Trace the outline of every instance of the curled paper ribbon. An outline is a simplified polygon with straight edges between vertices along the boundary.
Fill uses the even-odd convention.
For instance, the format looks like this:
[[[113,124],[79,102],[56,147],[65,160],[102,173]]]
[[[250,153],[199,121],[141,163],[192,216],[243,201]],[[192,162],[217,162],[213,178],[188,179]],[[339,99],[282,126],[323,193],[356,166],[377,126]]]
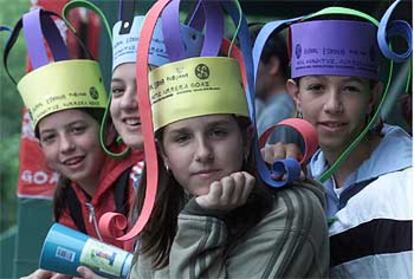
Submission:
[[[318,138],[316,130],[312,124],[305,120],[300,118],[289,118],[282,121],[270,127],[264,131],[260,137],[259,142],[260,148],[264,147],[267,140],[273,131],[275,129],[282,126],[286,126],[292,128],[297,131],[302,138],[304,143],[304,147],[303,156],[300,162],[299,161],[300,165],[305,165],[318,148]]]
[[[277,124],[270,127],[264,131],[259,140],[259,144],[261,148],[265,145],[268,138],[270,136],[272,131],[278,127],[285,126],[295,129],[299,133],[303,140],[305,147],[303,153],[304,154],[300,162],[293,158],[289,158],[275,161],[272,165],[272,177],[278,185],[283,186],[299,178],[301,169],[301,165],[305,165],[317,149],[318,147],[318,143],[317,134],[315,128],[307,121],[303,119],[297,118],[290,118],[282,121]],[[287,177],[284,179],[280,178]]]
[[[106,140],[108,136],[108,131],[115,128],[110,126],[109,119],[110,121],[110,105],[112,97],[112,94],[109,94],[109,97],[101,123],[99,131],[99,138],[101,146],[106,155],[112,158],[116,159],[120,159],[126,157],[131,151],[129,147],[125,147],[122,151],[118,152],[112,151],[106,144]],[[108,35],[109,41],[112,41],[112,32],[110,26],[106,17],[102,10],[101,10],[94,4],[89,1],[85,0],[72,0],[65,5],[62,11],[62,16],[69,27],[72,31],[76,32],[75,28],[69,23],[68,16],[71,10],[77,8],[85,8],[90,10],[94,12],[99,16],[101,21],[105,27],[106,33]],[[128,19],[128,18],[125,14],[129,15],[131,10],[123,6],[125,5],[124,0],[120,0],[120,18],[130,22],[133,20],[133,13],[132,18]],[[131,27],[131,24],[128,26]]]
[[[289,183],[299,178],[301,169],[299,163],[294,159],[290,158],[282,160],[279,160],[273,163],[271,171],[267,166],[263,160],[260,152],[259,147],[263,147],[267,139],[274,127],[270,127],[257,142],[257,147],[255,151],[257,160],[257,169],[263,181],[271,187],[276,188],[284,187]],[[260,31],[254,44],[252,58],[252,66],[253,70],[252,75],[254,79],[254,83],[256,82],[257,72],[261,54],[268,37],[277,30],[280,30],[302,18],[301,16],[297,18],[277,21],[268,23],[262,27],[261,31]],[[254,108],[251,112],[251,118],[254,119],[254,123],[256,123],[255,118],[256,118]],[[254,100],[254,91],[252,91],[251,96],[252,103]],[[286,178],[283,179],[284,173]]]
[[[69,56],[67,48],[60,33],[52,19],[52,16],[55,16],[66,22],[64,19],[57,14],[53,12],[40,9],[35,9],[23,16],[16,24],[5,46],[5,49],[3,55],[3,62],[5,70],[10,79],[16,84],[17,83],[9,71],[8,66],[8,57],[10,52],[17,40],[21,29],[23,29],[26,44],[33,69],[38,68],[49,63],[44,43],[40,38],[44,38],[48,44],[52,54],[53,59],[56,61],[67,60]],[[84,50],[89,59],[93,60],[93,58],[89,51],[80,39],[76,33],[73,33]],[[69,29],[73,32],[75,30]]]
[[[277,181],[281,184],[285,185],[291,183],[296,180],[300,177],[301,168],[297,160],[293,158],[288,158],[281,160],[277,160],[273,163],[271,167],[272,175],[276,181]]]
[[[12,32],[12,28],[8,26],[4,25],[0,25],[0,32],[5,32],[9,33],[9,34],[8,38],[7,36],[6,45],[11,36]]]
[[[326,181],[336,170],[348,156],[359,142],[363,139],[367,132],[371,129],[380,113],[382,105],[386,98],[392,79],[393,65],[393,61],[400,61],[403,59],[407,59],[412,50],[411,43],[412,31],[408,24],[400,21],[395,21],[388,23],[390,15],[395,8],[401,1],[398,0],[388,9],[380,23],[374,18],[369,15],[353,9],[338,7],[331,7],[325,8],[319,11],[306,16],[286,20],[270,22],[265,25],[259,33],[253,48],[254,72],[255,80],[262,50],[267,39],[273,31],[279,30],[301,20],[310,20],[317,17],[331,15],[360,17],[363,21],[367,21],[374,25],[379,27],[377,34],[377,40],[381,51],[387,58],[391,59],[389,66],[389,75],[387,83],[385,87],[384,93],[376,110],[366,127],[361,133],[355,137],[330,168],[321,175],[318,179],[322,182]],[[401,36],[408,42],[408,48],[406,52],[398,55],[390,50],[386,39],[396,35]]]
[[[90,59],[76,60],[69,59],[69,53],[61,34],[52,16],[62,19],[58,14],[40,9],[35,9],[25,14],[19,20],[6,44],[3,58],[5,69],[10,78],[14,81],[9,72],[7,65],[8,54],[14,45],[21,29],[23,29],[26,45],[33,70],[24,76],[17,85],[19,93],[28,109],[33,122],[35,128],[40,119],[50,114],[64,109],[75,108],[103,108],[106,102],[106,93],[103,85],[98,63]],[[79,69],[85,70],[85,74],[81,77],[74,78],[73,75],[79,74]],[[52,72],[57,76],[49,82],[45,82]],[[51,53],[51,58],[48,57],[45,42],[47,43]],[[75,34],[81,45],[89,55],[90,58],[91,56],[87,49]],[[88,92],[81,95],[73,94],[73,92]],[[78,102],[73,102],[74,97]],[[74,83],[69,81],[78,80]]]
[[[385,57],[398,63],[404,62],[408,59],[412,52],[412,29],[410,25],[405,21],[401,20],[396,20],[389,22],[392,14],[397,6],[401,1],[397,0],[389,7],[383,16],[379,24],[378,29],[377,38],[379,46],[381,51]],[[397,36],[403,38],[407,45],[407,49],[402,53],[398,53],[393,51],[389,43],[389,39],[394,36]]]
[[[140,118],[142,119],[142,131],[144,139],[144,144],[145,156],[147,163],[147,168],[156,175],[151,175],[147,176],[147,184],[145,196],[141,211],[137,221],[128,233],[117,238],[119,240],[124,241],[133,238],[141,232],[147,223],[149,219],[154,206],[157,191],[158,179],[158,164],[153,127],[151,108],[149,97],[148,78],[148,49],[155,25],[162,11],[170,1],[166,0],[158,0],[149,11],[146,16],[140,39],[138,45],[136,69],[137,81],[137,87]],[[110,219],[116,216],[112,213],[107,213],[100,219],[99,226],[103,234],[109,237],[114,237],[114,233],[118,233],[122,228],[114,228],[117,222],[110,222]],[[241,45],[245,47],[250,45],[250,41],[244,41]],[[248,31],[244,37],[248,39]],[[236,15],[238,20],[242,15]],[[244,20],[246,26],[245,31],[247,31],[247,24]],[[110,224],[114,225],[110,229]]]
[[[143,205],[138,219],[129,232],[122,234],[125,227],[117,225],[124,223],[121,221],[113,221],[112,218],[120,218],[118,214],[112,213],[106,213],[99,219],[99,227],[103,235],[114,238],[121,241],[129,240],[135,237],[143,230],[151,215],[155,203],[158,181],[158,167],[157,151],[155,143],[155,137],[153,129],[151,106],[149,98],[148,77],[148,55],[149,47],[155,26],[162,11],[171,0],[158,0],[152,7],[147,14],[144,23],[138,45],[136,64],[136,81],[140,119],[141,117],[142,132],[144,139],[144,149],[147,168],[157,175],[147,176],[147,186]]]
[[[89,1],[85,0],[72,0],[65,5],[62,10],[62,16],[68,27],[74,32],[75,32],[75,30],[68,19],[69,12],[73,9],[78,8],[86,8],[95,12],[100,18],[105,28],[107,34],[110,39],[112,38],[112,34],[110,26],[106,17],[104,14],[96,5]]]
[[[124,34],[129,33],[134,19],[135,13],[135,8],[136,0],[119,0],[119,12],[118,17],[122,22],[120,32],[120,34]]]
[[[0,32],[3,31],[7,31],[11,33],[12,30],[11,27],[4,25],[0,25]]]
[[[181,25],[179,21],[179,11],[180,1],[173,1],[165,8],[162,14],[162,27],[165,45],[169,58],[170,62],[172,62],[184,59],[189,58],[187,48],[192,46],[186,46],[183,42],[183,36],[191,36],[191,32],[182,32],[181,28],[188,28]],[[206,32],[205,33],[203,46],[199,55],[200,56],[217,56],[218,52],[220,48],[224,32],[224,20],[222,10],[220,4],[215,1],[210,1],[200,0],[199,2],[203,3],[204,13],[206,14],[204,23]],[[184,41],[190,41],[187,37]]]

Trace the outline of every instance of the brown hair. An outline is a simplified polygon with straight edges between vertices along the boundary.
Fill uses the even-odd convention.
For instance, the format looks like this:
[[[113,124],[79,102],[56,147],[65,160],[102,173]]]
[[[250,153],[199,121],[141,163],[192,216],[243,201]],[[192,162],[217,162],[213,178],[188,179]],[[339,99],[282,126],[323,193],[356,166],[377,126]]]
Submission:
[[[165,168],[162,159],[158,154],[158,162],[160,167],[158,189],[155,205],[150,219],[140,236],[140,245],[137,253],[144,254],[153,257],[152,264],[153,268],[160,269],[168,265],[169,261],[169,254],[177,229],[177,219],[178,215],[185,205],[188,199],[183,189],[170,173]],[[257,182],[245,205],[234,210],[225,216],[224,220],[229,228],[230,235],[229,239],[238,239],[251,228],[258,223],[271,208],[272,198],[267,189],[263,185],[258,177]],[[134,214],[136,217],[142,209],[146,187],[146,169],[144,169],[143,176],[138,190],[134,208]],[[249,157],[243,164],[241,169],[255,175],[254,156],[252,151]],[[245,140],[248,136],[247,128],[250,123],[246,118],[236,118]],[[162,142],[162,129],[157,135],[159,142]]]
[[[67,187],[71,187],[70,183],[72,182],[67,178],[63,176],[60,176],[54,192],[53,201],[53,212],[54,222],[58,222],[63,213],[64,209],[67,207],[67,203],[65,195],[65,190]]]

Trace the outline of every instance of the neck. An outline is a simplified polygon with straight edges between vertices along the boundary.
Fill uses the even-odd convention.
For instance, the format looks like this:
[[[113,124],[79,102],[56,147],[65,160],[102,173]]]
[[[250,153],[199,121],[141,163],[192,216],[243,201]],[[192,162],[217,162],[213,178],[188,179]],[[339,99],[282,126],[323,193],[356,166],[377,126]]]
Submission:
[[[350,154],[341,164],[336,170],[333,176],[335,180],[337,188],[341,188],[344,184],[347,177],[357,169],[373,152],[380,141],[380,137],[376,135],[376,136],[367,137],[358,144],[357,146]],[[324,148],[321,148],[327,161],[331,167],[341,154],[344,150],[339,151],[333,150],[324,150]]]
[[[90,177],[92,178],[85,179],[81,181],[78,182],[80,186],[88,195],[92,197],[95,193],[97,188],[99,177]]]

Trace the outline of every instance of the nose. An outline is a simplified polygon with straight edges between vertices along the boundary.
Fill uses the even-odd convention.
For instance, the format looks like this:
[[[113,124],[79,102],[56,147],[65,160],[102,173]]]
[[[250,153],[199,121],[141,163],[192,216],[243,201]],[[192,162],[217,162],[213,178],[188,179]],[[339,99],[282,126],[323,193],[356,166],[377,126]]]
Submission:
[[[131,110],[136,110],[138,107],[136,91],[136,87],[135,84],[132,86],[128,86],[128,89],[127,87],[126,91],[122,97],[121,101],[121,105],[120,103],[122,109]]]
[[[208,163],[213,161],[214,159],[214,154],[212,146],[209,142],[207,142],[209,141],[201,136],[197,139],[196,143],[195,158],[196,162],[203,163]]]
[[[327,113],[334,114],[338,114],[343,112],[343,106],[342,99],[338,90],[334,89],[330,89],[327,95],[327,97],[324,104],[324,111]]]
[[[69,135],[64,135],[64,134],[60,136],[60,152],[63,153],[69,153],[75,149],[75,145],[72,139]]]

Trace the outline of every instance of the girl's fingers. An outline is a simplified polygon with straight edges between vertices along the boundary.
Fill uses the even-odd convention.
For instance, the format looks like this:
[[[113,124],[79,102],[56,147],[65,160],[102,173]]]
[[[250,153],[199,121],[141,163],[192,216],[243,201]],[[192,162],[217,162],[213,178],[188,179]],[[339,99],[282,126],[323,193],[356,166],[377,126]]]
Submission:
[[[223,177],[220,181],[222,186],[222,192],[221,196],[217,202],[219,206],[224,207],[232,205],[233,201],[233,196],[235,193],[235,182],[232,176],[225,176],[227,177]]]
[[[242,197],[246,181],[243,172],[236,172],[238,173],[234,173],[230,176],[233,178],[235,186],[232,197],[232,204],[236,205],[240,204],[244,204],[243,203]]]
[[[243,172],[244,177],[245,181],[244,188],[243,186],[243,191],[241,197],[242,202],[243,200],[243,204],[245,204],[252,191],[254,186],[255,186],[256,181],[255,177],[250,174],[246,172]]]

